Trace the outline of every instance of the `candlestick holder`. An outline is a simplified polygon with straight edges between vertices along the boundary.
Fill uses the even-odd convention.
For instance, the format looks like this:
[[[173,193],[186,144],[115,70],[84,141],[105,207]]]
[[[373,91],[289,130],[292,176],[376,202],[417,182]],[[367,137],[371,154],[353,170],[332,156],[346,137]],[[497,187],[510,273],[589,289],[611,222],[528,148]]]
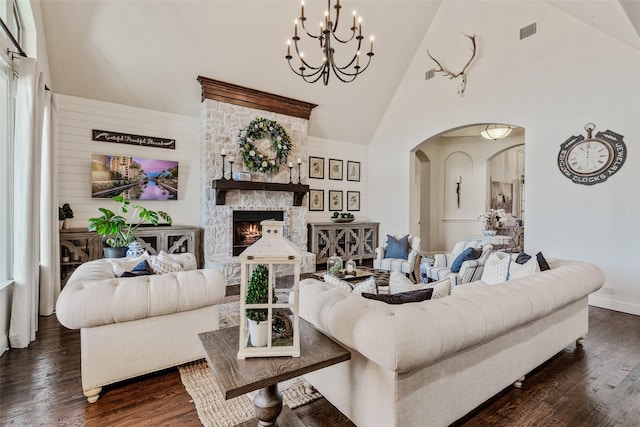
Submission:
[[[289,165],[288,168],[289,166],[289,176],[290,180],[289,183],[293,183],[292,180],[292,173],[293,165]]]
[[[232,157],[229,158],[230,170],[230,179],[233,180],[233,166],[235,159]]]
[[[226,179],[225,174],[225,160],[226,154],[221,154],[222,158],[222,178],[223,180]]]
[[[301,184],[301,162],[299,162],[301,161],[297,162],[298,166],[298,183]]]

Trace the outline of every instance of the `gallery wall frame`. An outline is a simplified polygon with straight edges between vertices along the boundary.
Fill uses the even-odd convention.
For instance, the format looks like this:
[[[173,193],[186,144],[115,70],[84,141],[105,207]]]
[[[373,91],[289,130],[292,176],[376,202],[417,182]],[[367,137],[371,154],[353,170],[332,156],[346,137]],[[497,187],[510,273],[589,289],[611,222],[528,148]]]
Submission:
[[[329,159],[329,179],[334,180],[343,180],[343,160],[335,159]]]
[[[329,211],[343,211],[343,190],[329,190],[328,196],[329,198]]]
[[[316,179],[324,179],[324,163],[325,159],[321,157],[317,157],[309,156],[309,177]]]
[[[324,190],[311,189],[309,192],[309,211],[324,211]]]
[[[360,182],[360,175],[361,163],[356,161],[347,161],[347,180],[350,181]]]
[[[347,211],[360,211],[360,191],[347,191]]]

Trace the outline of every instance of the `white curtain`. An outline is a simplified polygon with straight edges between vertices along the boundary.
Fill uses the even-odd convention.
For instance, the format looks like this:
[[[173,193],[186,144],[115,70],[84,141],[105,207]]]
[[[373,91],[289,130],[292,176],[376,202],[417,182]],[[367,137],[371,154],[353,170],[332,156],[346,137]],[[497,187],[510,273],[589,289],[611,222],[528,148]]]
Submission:
[[[56,128],[56,109],[52,101],[52,95],[50,91],[45,91],[43,108],[41,185],[40,230],[40,292],[39,311],[40,315],[49,315],[53,314],[56,299],[60,291],[59,268],[58,212],[57,177],[58,164]]]
[[[9,336],[11,347],[18,348],[27,347],[31,341],[35,340],[38,324],[39,291],[40,217],[40,176],[44,92],[44,85],[35,60],[31,58],[19,58],[17,67],[18,79],[16,95],[15,121],[14,174],[14,287]]]

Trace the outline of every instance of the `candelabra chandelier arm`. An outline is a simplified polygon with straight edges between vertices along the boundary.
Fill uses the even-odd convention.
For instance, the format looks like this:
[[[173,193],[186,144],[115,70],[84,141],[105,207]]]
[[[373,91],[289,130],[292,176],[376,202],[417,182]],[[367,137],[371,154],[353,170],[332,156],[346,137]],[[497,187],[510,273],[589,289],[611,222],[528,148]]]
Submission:
[[[354,10],[350,37],[343,39],[336,34],[340,18],[340,0],[336,0],[334,7],[335,11],[333,21],[330,13],[331,7],[331,0],[327,0],[327,8],[323,21],[321,21],[319,35],[314,35],[308,30],[305,23],[307,19],[304,15],[304,0],[301,6],[301,16],[294,22],[294,36],[288,41],[288,45],[286,58],[292,71],[309,83],[314,83],[322,78],[325,85],[327,85],[332,71],[341,82],[350,82],[367,69],[373,56],[373,35],[371,39],[370,50],[366,54],[368,58],[364,66],[360,66],[360,61],[362,42],[362,18],[356,19],[356,14]],[[315,66],[308,62],[300,48],[299,43],[301,39],[298,35],[298,23],[301,23],[303,31],[312,39],[318,40],[323,54],[323,60],[319,66]],[[332,46],[332,40],[345,45],[353,40],[357,40],[357,47],[354,54],[346,65],[341,66],[335,63],[335,50]],[[292,63],[291,46],[291,40],[293,40],[294,50],[300,61],[299,67],[295,67]]]

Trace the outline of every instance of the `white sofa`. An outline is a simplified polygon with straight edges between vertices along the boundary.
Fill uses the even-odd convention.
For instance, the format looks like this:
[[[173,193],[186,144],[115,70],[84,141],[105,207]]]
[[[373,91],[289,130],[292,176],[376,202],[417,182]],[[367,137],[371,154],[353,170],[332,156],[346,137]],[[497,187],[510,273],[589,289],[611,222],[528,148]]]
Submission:
[[[479,281],[455,287],[452,295],[445,298],[400,305],[389,305],[352,294],[312,279],[300,282],[300,315],[325,333],[352,350],[352,360],[304,376],[326,398],[357,425],[371,427],[446,426],[459,419],[506,387],[521,381],[525,375],[563,349],[573,341],[581,339],[588,331],[588,295],[601,287],[604,281],[603,273],[594,265],[573,261],[554,261],[551,270],[490,286]]]
[[[197,337],[198,333],[218,329],[218,305],[225,297],[225,285],[222,271],[214,269],[196,270],[196,259],[192,254],[170,255],[186,269],[182,272],[129,278],[116,278],[112,264],[104,259],[87,262],[76,269],[61,292],[56,304],[56,314],[61,324],[68,328],[81,330],[81,358],[82,386],[88,401],[92,404],[98,400],[102,386],[185,363],[202,358],[202,350]]]

